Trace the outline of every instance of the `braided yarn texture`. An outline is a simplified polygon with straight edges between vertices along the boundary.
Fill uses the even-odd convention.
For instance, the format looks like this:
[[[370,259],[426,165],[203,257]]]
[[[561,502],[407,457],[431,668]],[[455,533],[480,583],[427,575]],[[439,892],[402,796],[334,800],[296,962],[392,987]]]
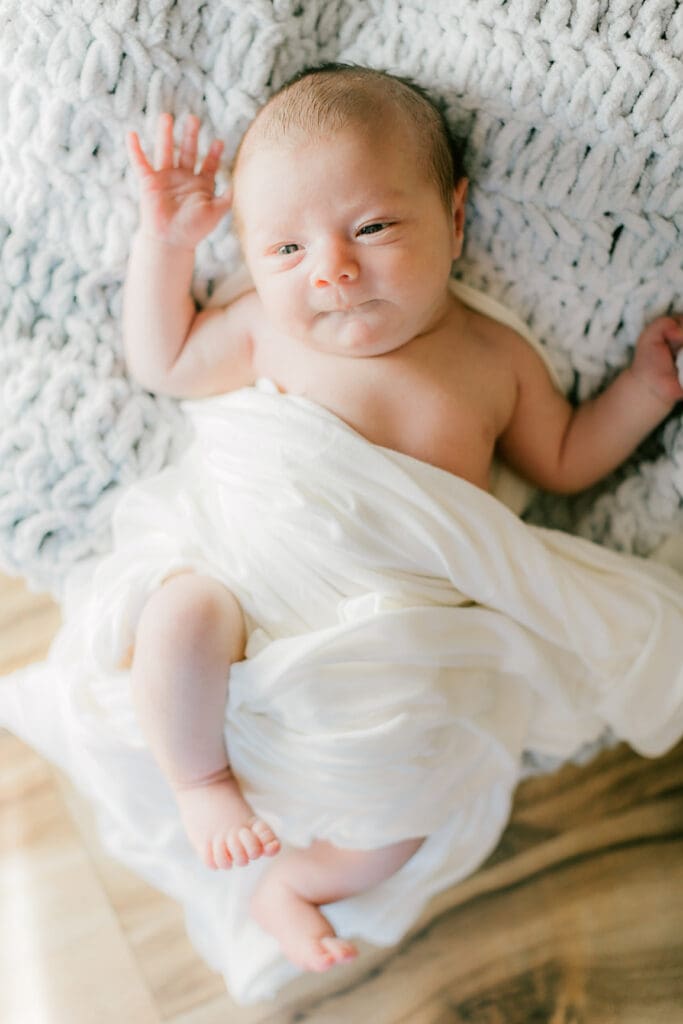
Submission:
[[[159,112],[197,113],[202,120],[201,145],[215,135],[225,140],[227,162],[255,111],[277,86],[304,65],[335,59],[367,64],[412,77],[442,99],[454,127],[469,138],[470,197],[466,247],[456,273],[514,308],[544,341],[569,396],[584,400],[603,386],[626,363],[645,320],[683,306],[683,8],[673,0],[367,0],[120,0],[0,0],[0,503],[0,565],[58,594],[66,572],[78,560],[107,548],[111,507],[121,485],[162,468],[186,443],[184,424],[176,403],[143,393],[126,375],[120,337],[121,292],[130,240],[137,220],[136,185],[125,154],[124,133],[134,127],[148,144]],[[568,529],[617,548],[644,554],[683,525],[683,430],[678,409],[627,465],[596,489],[575,499],[537,498],[531,520]],[[198,250],[195,293],[202,304],[221,278],[239,267],[240,254],[228,220]]]

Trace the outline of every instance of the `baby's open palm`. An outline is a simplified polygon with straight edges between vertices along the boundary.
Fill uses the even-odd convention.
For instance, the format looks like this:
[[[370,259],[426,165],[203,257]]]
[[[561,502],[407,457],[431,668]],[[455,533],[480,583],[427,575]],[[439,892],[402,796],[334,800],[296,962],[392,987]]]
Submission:
[[[149,163],[136,132],[128,132],[127,139],[130,160],[138,175],[141,188],[141,226],[144,231],[170,244],[192,249],[213,230],[230,208],[231,198],[229,193],[219,196],[214,195],[215,179],[223,146],[221,141],[213,141],[200,169],[196,172],[199,119],[191,115],[186,121],[177,159],[173,139],[173,117],[169,114],[161,114],[158,121],[154,155],[155,168]]]

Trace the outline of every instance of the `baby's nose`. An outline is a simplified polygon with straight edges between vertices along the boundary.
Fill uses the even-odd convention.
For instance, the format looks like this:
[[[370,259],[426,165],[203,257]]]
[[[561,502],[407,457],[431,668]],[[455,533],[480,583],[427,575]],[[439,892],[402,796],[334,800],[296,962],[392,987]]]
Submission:
[[[340,244],[328,245],[320,253],[312,274],[312,281],[315,287],[321,288],[331,285],[350,283],[358,278],[359,268],[357,261],[346,246]]]

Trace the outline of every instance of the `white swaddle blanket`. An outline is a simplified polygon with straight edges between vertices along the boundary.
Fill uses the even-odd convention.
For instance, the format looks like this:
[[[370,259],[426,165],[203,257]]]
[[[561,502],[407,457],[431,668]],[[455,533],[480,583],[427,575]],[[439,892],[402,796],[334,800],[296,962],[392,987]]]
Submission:
[[[115,513],[115,551],[71,579],[64,624],[46,664],[24,670],[1,689],[0,721],[64,767],[101,810],[106,844],[115,854],[184,905],[192,938],[210,964],[222,971],[234,998],[245,1003],[270,995],[294,972],[271,939],[248,916],[248,899],[267,862],[230,872],[213,872],[199,864],[182,832],[171,794],[145,747],[132,712],[128,674],[115,668],[132,640],[137,617],[149,590],[177,567],[191,566],[225,581],[243,605],[249,626],[248,659],[232,668],[225,730],[232,763],[247,798],[288,844],[305,845],[316,836],[347,847],[372,848],[414,836],[429,836],[412,861],[375,889],[325,909],[337,930],[384,946],[400,939],[431,895],[472,871],[492,849],[505,825],[524,750],[567,757],[608,727],[646,756],[661,754],[683,734],[683,581],[673,570],[605,550],[575,537],[526,525],[499,500],[445,471],[368,442],[331,413],[305,399],[284,395],[268,384],[185,405],[196,436],[179,464],[128,490]]]

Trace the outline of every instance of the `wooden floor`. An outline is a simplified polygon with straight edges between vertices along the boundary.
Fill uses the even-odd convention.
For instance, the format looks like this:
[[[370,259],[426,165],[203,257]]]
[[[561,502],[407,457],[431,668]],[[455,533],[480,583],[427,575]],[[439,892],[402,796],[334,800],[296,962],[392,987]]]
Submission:
[[[641,760],[622,747],[604,753],[590,765],[527,781],[518,792],[513,818],[497,852],[476,875],[435,900],[428,916],[398,948],[387,953],[367,949],[353,966],[293,983],[275,1002],[236,1008],[218,978],[193,953],[176,906],[101,853],[88,812],[61,777],[14,737],[0,733],[0,1021],[4,1024],[258,1024],[568,1024],[681,1024],[683,1020],[683,745],[659,761]],[[0,673],[42,655],[59,621],[49,600],[28,595],[20,583],[0,578]]]

